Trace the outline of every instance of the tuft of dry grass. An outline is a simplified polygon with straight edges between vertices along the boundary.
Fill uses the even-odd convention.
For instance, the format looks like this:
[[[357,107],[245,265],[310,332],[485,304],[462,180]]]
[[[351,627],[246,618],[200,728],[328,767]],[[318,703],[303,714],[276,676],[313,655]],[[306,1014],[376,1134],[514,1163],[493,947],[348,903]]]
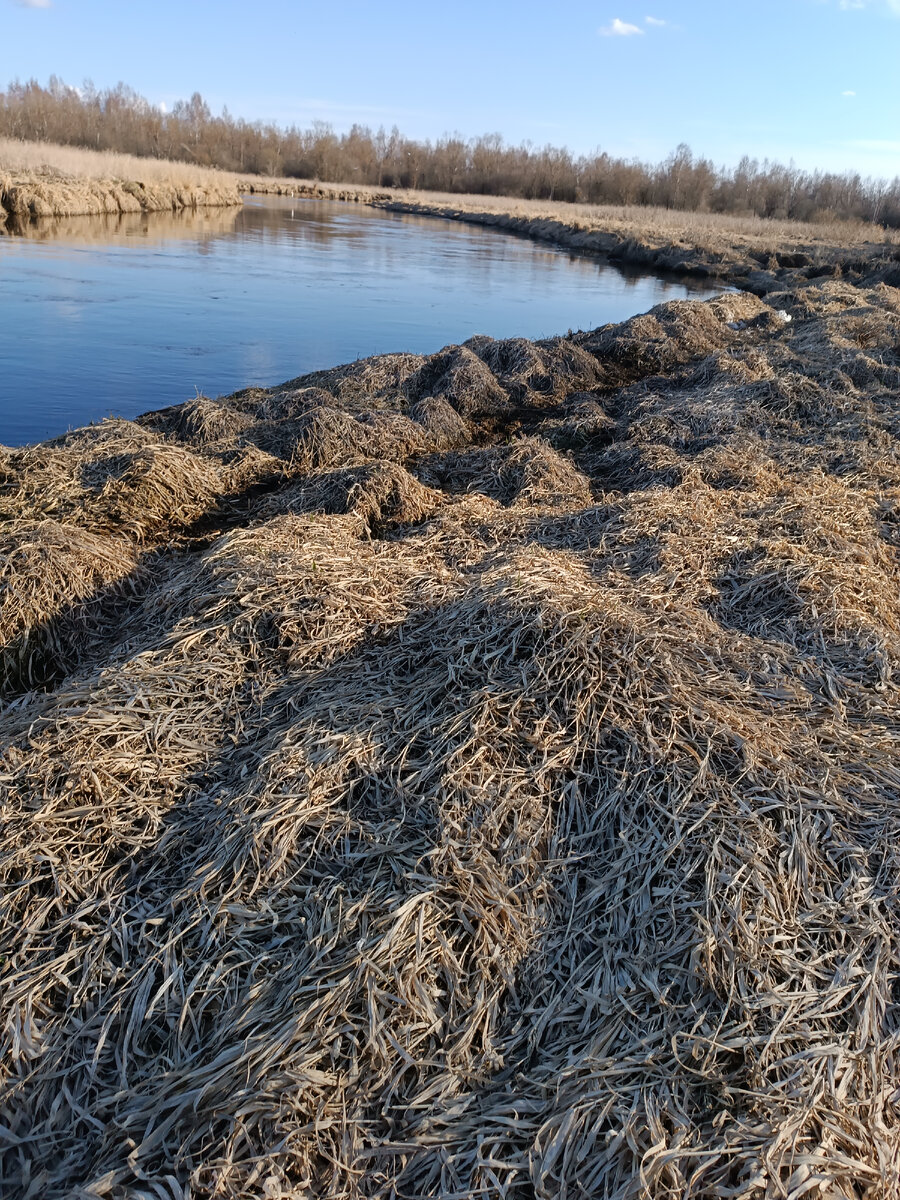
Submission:
[[[440,492],[426,487],[402,467],[393,462],[376,460],[363,466],[312,472],[302,476],[300,482],[267,496],[258,507],[258,516],[269,517],[282,513],[321,512],[331,514],[352,514],[360,517],[371,532],[381,534],[389,525],[412,524],[420,522],[436,510],[444,498]]]
[[[98,532],[123,533],[139,541],[170,535],[176,529],[188,526],[211,509],[223,489],[221,472],[213,461],[173,442],[165,441],[127,420],[107,420],[39,445],[8,451],[3,471],[4,484],[0,494],[0,516],[9,519],[48,517]]]
[[[900,365],[900,291],[873,280],[809,282],[763,302],[745,295],[660,306],[646,316],[549,344],[481,339],[431,355],[372,359],[282,385],[83,430],[42,446],[0,452],[0,503],[7,525],[0,609],[8,674],[0,757],[0,1192],[11,1197],[427,1197],[898,1200],[900,1148],[897,975],[900,970],[900,425],[890,371]],[[22,645],[52,656],[76,628],[75,657],[31,672]]]
[[[133,581],[138,561],[133,544],[126,537],[101,535],[51,519],[7,521],[0,538],[0,692],[38,687],[54,676],[67,673],[83,653],[78,642],[102,625],[101,603],[121,594]]]

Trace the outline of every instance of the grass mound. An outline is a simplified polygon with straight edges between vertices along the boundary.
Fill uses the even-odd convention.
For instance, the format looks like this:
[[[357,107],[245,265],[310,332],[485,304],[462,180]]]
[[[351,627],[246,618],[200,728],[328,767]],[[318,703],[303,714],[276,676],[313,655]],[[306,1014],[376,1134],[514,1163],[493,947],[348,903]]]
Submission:
[[[101,602],[123,594],[137,569],[136,553],[128,539],[95,534],[72,525],[47,519],[40,521],[7,522],[0,533],[0,693],[37,687],[71,669],[80,658],[79,641],[95,633],[102,624]]]
[[[539,405],[558,400],[577,390],[589,388],[602,381],[602,373],[595,357],[571,340],[561,338],[535,342],[520,338],[497,341],[484,337],[473,339],[467,344],[489,368],[512,401],[521,405]]]
[[[427,433],[429,442],[436,450],[449,450],[468,444],[471,436],[469,428],[465,420],[441,397],[430,397],[410,405],[408,412],[410,419],[423,426]]]
[[[452,346],[426,360],[424,364],[404,382],[404,393],[412,403],[432,397],[441,397],[464,418],[489,415],[509,408],[510,404],[505,392],[488,367],[466,346]]]
[[[504,505],[525,504],[585,505],[591,502],[590,481],[565,458],[540,437],[528,437],[510,445],[438,456],[425,460],[419,469],[425,482],[433,482],[451,493],[478,492],[499,501]]]
[[[411,420],[398,413],[364,412],[355,416],[334,407],[322,406],[314,409],[297,423],[298,432],[294,454],[296,464],[302,469],[308,470],[355,463],[378,458],[404,459],[424,447],[426,440],[421,427]]]
[[[846,370],[858,353],[889,365],[900,292],[831,281],[805,290],[789,324],[751,297],[672,306],[572,341],[596,366],[554,376],[543,349],[480,339],[424,360],[394,356],[218,403],[249,418],[220,431],[206,407],[167,417],[167,430],[119,422],[0,457],[5,536],[0,629],[17,674],[0,739],[0,1193],[14,1197],[461,1197],[752,1200],[763,1197],[892,1200],[900,1162],[900,858],[900,416],[885,382]],[[218,525],[185,539],[186,523],[213,498]],[[29,668],[30,646],[64,658],[55,676]],[[149,544],[161,565],[133,587]],[[280,456],[260,448],[281,429]]]
[[[276,390],[263,396],[255,406],[254,415],[261,420],[297,419],[306,415],[317,407],[333,405],[335,396],[321,388],[311,387],[295,388],[289,387],[282,390]]]
[[[157,431],[184,442],[205,446],[233,439],[241,433],[252,420],[249,416],[222,403],[203,396],[198,396],[194,399],[154,415],[152,419],[145,419],[145,423]]]
[[[771,308],[746,293],[724,294],[703,306],[689,301],[672,301],[657,307],[649,313],[634,317],[620,325],[611,325],[581,337],[580,346],[597,356],[611,382],[623,383],[653,375],[670,373],[676,368],[690,361],[726,348],[737,340],[736,335],[740,327],[752,321],[763,322],[766,328],[777,325],[777,318]]]
[[[187,526],[212,508],[221,489],[218,471],[211,461],[187,448],[162,441],[156,434],[128,421],[109,421],[71,433],[54,441],[9,453],[4,472],[5,480],[0,499],[0,515],[8,518],[44,516],[67,521],[92,531],[110,531],[140,540],[158,539]]]
[[[291,382],[285,388],[317,388],[323,390],[341,402],[346,408],[351,409],[360,401],[365,401],[364,407],[372,407],[372,401],[395,396],[401,389],[405,382],[421,368],[425,360],[422,356],[405,353],[380,355],[328,370],[309,374]]]
[[[211,509],[220,490],[219,478],[212,466],[195,454],[169,446],[159,446],[95,461],[82,475],[88,495],[84,508],[90,520],[111,529],[120,529],[140,539],[156,536],[175,527],[187,527]]]
[[[359,467],[313,472],[303,477],[301,482],[267,497],[258,508],[261,515],[272,516],[282,513],[320,512],[332,514],[356,514],[374,531],[383,530],[386,525],[418,522],[434,511],[443,499],[440,493],[424,486],[402,467],[393,462],[376,462]]]

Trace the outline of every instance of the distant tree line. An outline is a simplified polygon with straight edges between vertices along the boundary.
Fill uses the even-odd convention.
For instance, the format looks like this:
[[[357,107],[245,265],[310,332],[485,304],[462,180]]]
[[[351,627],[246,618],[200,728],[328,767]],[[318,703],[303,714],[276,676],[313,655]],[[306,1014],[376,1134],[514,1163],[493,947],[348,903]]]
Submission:
[[[0,135],[191,162],[243,173],[463,193],[506,195],[528,199],[606,204],[653,205],[676,209],[822,221],[838,218],[858,218],[900,228],[900,177],[890,182],[853,173],[810,171],[745,157],[734,169],[720,169],[682,144],[660,164],[622,159],[601,151],[574,157],[567,148],[507,145],[498,133],[470,139],[450,134],[433,142],[409,139],[395,127],[389,132],[358,125],[340,135],[321,120],[304,129],[233,118],[227,109],[215,116],[198,92],[164,112],[124,84],[101,91],[88,82],[81,88],[70,87],[53,75],[45,88],[35,81],[11,83],[0,95]]]

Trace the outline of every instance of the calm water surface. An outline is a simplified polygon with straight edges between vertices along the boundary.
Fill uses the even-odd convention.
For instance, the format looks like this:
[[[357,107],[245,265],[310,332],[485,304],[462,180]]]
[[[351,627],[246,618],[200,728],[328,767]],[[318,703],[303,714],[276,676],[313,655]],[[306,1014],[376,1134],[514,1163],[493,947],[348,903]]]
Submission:
[[[111,414],[129,417],[203,393],[215,396],[252,384],[271,385],[306,372],[391,350],[430,352],[473,335],[542,337],[623,319],[666,299],[712,295],[712,291],[630,272],[494,230],[448,221],[386,213],[359,206],[284,198],[248,198],[243,209],[115,218],[80,218],[34,227],[27,236],[0,236],[0,443],[14,445],[42,439]]]

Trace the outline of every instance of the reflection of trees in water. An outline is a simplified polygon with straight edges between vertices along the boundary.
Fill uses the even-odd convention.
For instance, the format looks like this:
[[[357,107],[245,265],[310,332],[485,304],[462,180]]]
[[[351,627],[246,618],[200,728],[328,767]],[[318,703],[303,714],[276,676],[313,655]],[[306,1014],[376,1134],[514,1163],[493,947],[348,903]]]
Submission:
[[[528,235],[511,230],[456,223],[446,219],[372,209],[360,204],[272,196],[248,199],[243,208],[206,208],[167,212],[147,212],[33,220],[21,224],[11,217],[5,226],[0,222],[0,233],[43,242],[65,242],[85,244],[161,244],[178,239],[194,240],[198,254],[209,254],[215,240],[226,236],[289,243],[300,242],[318,246],[365,245],[368,267],[389,266],[399,258],[408,263],[412,249],[404,233],[413,228],[425,235],[414,247],[424,254],[440,253],[435,240],[444,242],[449,256],[465,255],[465,270],[487,280],[498,267],[512,259],[539,275],[561,262],[597,273],[613,271],[628,291],[646,281],[648,273],[632,266],[610,262],[591,254],[537,244]],[[689,280],[660,278],[661,297],[690,284]]]
[[[241,210],[231,207],[210,207],[199,209],[186,209],[176,212],[147,212],[33,219],[21,223],[11,216],[5,224],[0,223],[0,234],[41,242],[70,242],[86,244],[113,244],[137,240],[162,243],[171,239],[184,238],[202,239],[226,236],[234,233]]]
[[[54,217],[19,225],[13,217],[0,232],[32,241],[95,245],[165,246],[170,241],[190,241],[200,257],[213,253],[218,239],[227,239],[286,247],[303,245],[345,252],[374,274],[395,275],[397,271],[434,268],[478,280],[477,288],[487,288],[513,264],[524,288],[538,287],[548,273],[559,268],[614,278],[617,287],[636,292],[652,277],[655,282],[654,302],[704,286],[677,276],[664,278],[630,264],[612,262],[595,254],[540,243],[517,230],[462,223],[443,218],[372,209],[364,205],[283,196],[251,197],[242,208],[185,209],[177,212],[127,212],[121,215]]]
[[[394,212],[326,200],[306,200],[289,197],[252,198],[238,215],[236,230],[247,235],[300,241],[322,247],[351,243],[365,243],[368,267],[390,266],[400,258],[407,267],[414,249],[428,256],[446,254],[449,259],[465,258],[464,271],[487,282],[491,276],[514,260],[517,270],[539,277],[563,263],[596,276],[611,273],[630,291],[658,275],[627,264],[615,263],[591,253],[536,242],[529,235],[513,229],[457,222],[443,217]],[[674,278],[659,281],[663,294],[689,287],[692,282]],[[412,228],[422,235],[412,248],[404,234]]]

